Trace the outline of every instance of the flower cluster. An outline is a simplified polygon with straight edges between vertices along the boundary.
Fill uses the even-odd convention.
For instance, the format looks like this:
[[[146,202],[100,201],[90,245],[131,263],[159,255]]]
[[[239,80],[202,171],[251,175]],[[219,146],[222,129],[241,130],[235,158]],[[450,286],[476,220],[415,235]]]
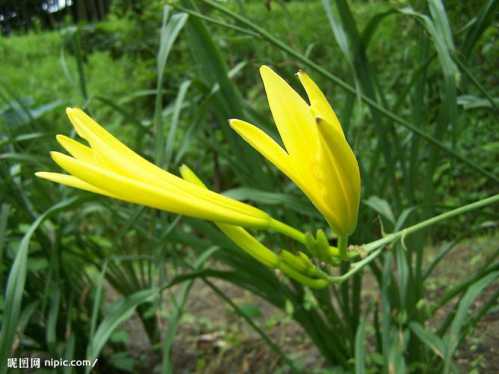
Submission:
[[[88,146],[63,135],[58,135],[57,140],[70,156],[57,152],[51,152],[52,159],[69,174],[38,172],[37,176],[55,182],[117,199],[174,213],[212,221],[238,246],[266,266],[278,269],[295,280],[311,287],[325,287],[329,282],[328,276],[303,252],[292,253],[284,250],[277,253],[264,246],[244,228],[270,229],[288,235],[304,244],[311,255],[320,254],[319,259],[331,263],[338,259],[338,249],[329,246],[327,239],[311,241],[310,237],[287,225],[274,219],[260,209],[209,190],[187,166],[180,167],[182,178],[162,169],[135,153],[79,109],[67,108],[67,114],[78,135],[88,142]],[[263,66],[260,70],[272,114],[284,147],[280,146],[271,136],[252,124],[236,119],[230,120],[231,127],[245,140],[292,180],[305,194],[324,217],[337,236],[344,241],[355,230],[360,198],[360,176],[357,161],[347,141],[337,117],[323,93],[307,74],[299,72],[298,77],[308,96],[309,104],[269,67]]]

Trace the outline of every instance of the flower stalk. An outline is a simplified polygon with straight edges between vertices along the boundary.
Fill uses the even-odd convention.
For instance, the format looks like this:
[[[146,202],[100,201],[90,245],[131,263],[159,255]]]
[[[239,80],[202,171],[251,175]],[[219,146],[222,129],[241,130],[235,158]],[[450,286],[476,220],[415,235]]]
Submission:
[[[347,249],[348,245],[348,237],[346,236],[341,236],[339,237],[338,238],[338,244],[339,256],[342,261],[347,261],[348,259]]]

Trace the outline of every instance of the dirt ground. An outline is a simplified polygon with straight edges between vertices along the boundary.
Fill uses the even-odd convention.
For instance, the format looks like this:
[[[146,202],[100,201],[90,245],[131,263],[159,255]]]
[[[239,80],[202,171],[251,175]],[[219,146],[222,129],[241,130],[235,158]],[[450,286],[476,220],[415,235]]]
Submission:
[[[211,374],[234,373],[285,373],[290,371],[276,353],[272,351],[242,319],[207,286],[200,281],[196,281],[190,295],[173,347],[174,373],[202,373]],[[293,359],[301,363],[308,373],[317,372],[326,366],[319,353],[299,326],[284,313],[248,292],[221,281],[213,281],[238,305],[253,313],[259,326]],[[475,331],[462,345],[454,360],[464,373],[499,373],[499,307],[495,306],[482,320]],[[483,265],[487,253],[491,253],[499,248],[499,235],[492,238],[479,239],[459,245],[451,253],[436,269],[427,287],[432,299],[446,290],[452,282],[464,278]],[[143,365],[150,368],[159,364],[159,357],[150,356],[151,351],[139,320],[126,324],[130,337],[129,350],[135,357],[139,357]],[[442,309],[436,317],[436,326],[455,306],[458,300],[454,300],[448,306]],[[495,283],[475,303],[473,308],[479,307],[499,286]],[[366,282],[366,293],[377,292],[367,285],[372,282]],[[436,250],[428,249],[428,259],[435,254]]]

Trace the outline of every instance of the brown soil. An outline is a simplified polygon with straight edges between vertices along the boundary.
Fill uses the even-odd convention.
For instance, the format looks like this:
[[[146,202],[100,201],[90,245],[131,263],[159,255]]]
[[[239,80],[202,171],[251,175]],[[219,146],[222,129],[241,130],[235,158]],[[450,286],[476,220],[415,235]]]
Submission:
[[[250,327],[222,300],[206,285],[200,281],[196,281],[190,295],[186,310],[178,330],[173,349],[174,373],[284,373],[289,371],[276,353],[270,349],[254,330]],[[308,373],[318,370],[325,364],[319,353],[299,326],[284,313],[248,292],[221,281],[213,281],[238,305],[262,312],[255,320],[275,342],[291,357],[304,365]],[[485,316],[471,336],[462,344],[454,361],[467,373],[499,373],[499,309],[497,306]],[[463,279],[473,273],[474,269],[479,269],[487,255],[497,250],[498,236],[493,238],[474,240],[458,246],[448,256],[436,269],[428,287],[429,294],[431,299],[441,294],[456,281]],[[143,365],[150,368],[160,364],[159,357],[153,355],[139,321],[132,320],[126,325],[130,338],[129,350],[135,357],[139,357]],[[441,309],[432,324],[436,327],[443,318],[456,307],[458,300],[454,300],[448,305]],[[479,307],[499,286],[494,284],[474,302],[473,309]],[[366,296],[378,292],[371,287],[365,288]],[[428,259],[437,250],[428,249]],[[376,282],[364,282],[373,286]]]

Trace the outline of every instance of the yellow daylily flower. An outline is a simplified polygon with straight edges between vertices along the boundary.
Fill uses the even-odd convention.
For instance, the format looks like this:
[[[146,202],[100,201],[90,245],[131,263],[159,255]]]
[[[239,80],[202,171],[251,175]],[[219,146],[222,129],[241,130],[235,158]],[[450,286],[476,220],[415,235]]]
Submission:
[[[308,96],[310,105],[278,75],[267,66],[261,66],[260,71],[270,108],[284,147],[282,147],[261,129],[249,123],[236,119],[230,120],[230,125],[240,136],[290,178],[307,196],[326,219],[337,235],[343,237],[350,235],[356,228],[360,196],[360,174],[357,161],[346,139],[337,117],[323,93],[307,74],[299,72],[298,77]]]
[[[69,153],[72,157],[58,152],[51,152],[52,159],[70,175],[50,172],[36,172],[38,177],[73,187],[125,201],[159,209],[166,211],[198,218],[251,227],[267,228],[273,221],[269,215],[256,208],[193,184],[160,168],[138,155],[113,136],[80,109],[68,108],[66,112],[78,135],[87,141],[90,147],[62,135],[58,135],[57,140]]]

